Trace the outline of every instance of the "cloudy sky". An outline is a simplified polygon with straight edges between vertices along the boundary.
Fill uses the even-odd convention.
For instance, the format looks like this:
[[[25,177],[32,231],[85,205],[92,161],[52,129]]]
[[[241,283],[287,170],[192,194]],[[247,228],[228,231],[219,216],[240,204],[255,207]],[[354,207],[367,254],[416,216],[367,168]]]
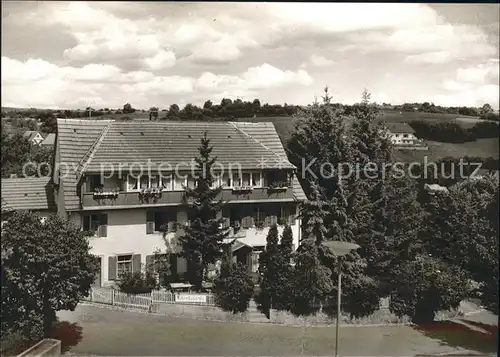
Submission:
[[[2,106],[49,108],[85,108],[90,102],[94,108],[119,108],[129,101],[135,108],[167,107],[171,104],[201,104],[208,99],[219,103],[223,97],[249,99],[259,98],[261,102],[307,104],[328,84],[336,102],[348,103],[358,101],[363,88],[367,88],[376,102],[404,103],[429,101],[436,104],[478,106],[489,103],[497,109],[499,105],[499,4],[370,4],[244,3],[38,2],[2,2]]]

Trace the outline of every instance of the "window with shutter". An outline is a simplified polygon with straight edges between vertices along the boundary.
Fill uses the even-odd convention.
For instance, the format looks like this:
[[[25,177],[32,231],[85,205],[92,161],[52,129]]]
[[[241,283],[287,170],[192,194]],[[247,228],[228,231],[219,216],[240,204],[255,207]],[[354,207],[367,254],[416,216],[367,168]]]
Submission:
[[[89,231],[90,229],[90,220],[88,215],[84,215],[86,216],[82,216],[83,226],[83,230],[85,231]]]
[[[133,273],[141,271],[141,255],[139,254],[134,254],[132,257],[132,271]]]
[[[154,255],[146,255],[146,259],[145,257],[146,263],[146,267],[145,265],[146,271],[150,272],[154,272],[154,263],[153,265],[154,259]]]
[[[99,223],[98,236],[101,237],[107,237],[107,225],[108,223],[107,218],[107,214],[100,214],[99,217]]]
[[[277,224],[278,222],[278,217],[276,216],[270,216],[269,219],[269,225],[272,225],[270,226]]]
[[[113,256],[110,256],[108,259],[108,280],[115,280],[117,277],[117,257]]]
[[[147,211],[146,218],[146,234],[153,234],[154,232],[154,227],[155,229],[154,222],[155,216],[154,211]]]

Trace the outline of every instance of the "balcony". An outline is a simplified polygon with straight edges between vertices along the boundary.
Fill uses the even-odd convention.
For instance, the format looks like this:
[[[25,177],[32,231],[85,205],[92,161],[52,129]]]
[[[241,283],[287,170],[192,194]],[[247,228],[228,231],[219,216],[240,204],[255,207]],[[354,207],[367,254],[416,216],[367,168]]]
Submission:
[[[138,192],[121,192],[111,195],[96,194],[92,192],[83,193],[81,198],[82,208],[87,209],[127,208],[142,207],[177,205],[187,204],[184,191],[164,191],[152,197],[145,197]],[[292,201],[294,196],[292,188],[269,188],[254,188],[251,190],[242,190],[226,189],[222,191],[218,198],[228,202],[235,202],[270,201]]]

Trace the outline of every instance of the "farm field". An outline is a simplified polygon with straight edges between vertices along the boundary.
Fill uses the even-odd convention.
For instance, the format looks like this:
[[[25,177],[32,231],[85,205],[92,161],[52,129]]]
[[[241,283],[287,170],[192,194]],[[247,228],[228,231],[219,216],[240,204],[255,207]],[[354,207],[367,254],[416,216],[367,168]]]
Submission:
[[[433,162],[444,157],[454,157],[458,158],[466,156],[481,157],[492,157],[495,159],[499,158],[499,138],[488,138],[486,139],[479,139],[476,141],[457,144],[458,143],[447,143],[432,141],[426,141],[429,147],[429,151],[407,151],[399,150],[395,151],[395,156],[399,161],[408,162],[422,162],[427,155],[427,162]]]

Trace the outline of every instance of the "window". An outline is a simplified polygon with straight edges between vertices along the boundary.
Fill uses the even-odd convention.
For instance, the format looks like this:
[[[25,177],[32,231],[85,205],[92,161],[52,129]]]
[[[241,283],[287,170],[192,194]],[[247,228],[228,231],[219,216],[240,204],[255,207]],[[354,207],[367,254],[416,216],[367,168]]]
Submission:
[[[141,176],[140,179],[140,189],[148,189],[149,187],[149,176]]]
[[[127,187],[127,191],[133,191],[138,190],[138,178],[134,177],[133,177],[129,175],[128,178],[127,183],[128,181]]]
[[[168,230],[175,230],[175,224],[169,227],[171,222],[173,223],[177,222],[177,212],[170,210],[159,210],[155,211],[148,211],[146,219],[146,234],[152,234],[156,232],[161,232],[163,227]]]
[[[261,187],[261,173],[259,172],[253,172],[251,175],[251,186],[254,187]]]
[[[242,186],[250,186],[250,177],[251,177],[250,173],[243,173],[242,176]]]
[[[159,177],[157,176],[151,176],[150,179],[150,188],[155,189],[159,188]]]
[[[232,183],[234,187],[241,187],[242,185],[242,178],[240,174],[241,173],[236,173],[232,175]]]
[[[87,192],[92,192],[97,188],[101,188],[103,185],[103,181],[101,177],[102,176],[96,175],[89,175],[91,176],[87,176],[86,182],[87,186]]]
[[[193,176],[189,175],[187,178],[187,187],[191,189],[194,189],[196,186],[196,180]]]
[[[187,184],[186,183],[186,177],[181,175],[175,175],[174,188],[174,190],[179,191],[183,190],[183,185]]]
[[[173,185],[172,174],[164,176],[161,178],[162,184],[162,186],[164,190],[172,191],[173,189]]]
[[[406,138],[408,137],[408,134],[403,134],[403,137]]]
[[[132,273],[132,255],[123,255],[117,257],[117,267],[118,277],[125,273]]]
[[[89,231],[94,232],[97,236],[102,237],[107,237],[107,214],[90,214],[83,216],[83,231]]]
[[[232,187],[232,177],[225,173],[222,177],[222,183],[221,181],[222,187],[227,188]]]

